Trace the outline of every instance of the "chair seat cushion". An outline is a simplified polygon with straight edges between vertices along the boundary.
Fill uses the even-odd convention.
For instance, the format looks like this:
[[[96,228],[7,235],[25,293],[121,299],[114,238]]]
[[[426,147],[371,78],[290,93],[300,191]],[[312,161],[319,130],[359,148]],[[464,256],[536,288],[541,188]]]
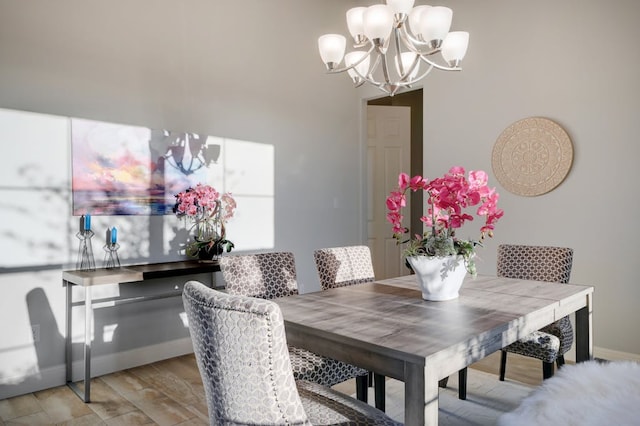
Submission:
[[[551,363],[555,361],[559,353],[560,345],[560,340],[554,335],[540,331],[536,331],[504,348],[507,352],[516,353],[522,355],[539,359],[545,362]]]
[[[540,329],[540,331],[553,335],[559,338],[560,342],[559,355],[564,355],[571,347],[573,343],[573,330],[570,318],[566,316],[551,324]]]
[[[289,346],[289,355],[295,380],[304,380],[316,383],[325,386],[332,386],[350,379],[360,376],[367,375],[368,371],[359,367],[316,354],[304,349]]]
[[[306,414],[312,425],[351,425],[355,426],[376,425],[383,426],[387,425],[398,426],[403,424],[392,419],[382,412],[363,402],[327,387],[302,380],[296,381],[299,394]]]

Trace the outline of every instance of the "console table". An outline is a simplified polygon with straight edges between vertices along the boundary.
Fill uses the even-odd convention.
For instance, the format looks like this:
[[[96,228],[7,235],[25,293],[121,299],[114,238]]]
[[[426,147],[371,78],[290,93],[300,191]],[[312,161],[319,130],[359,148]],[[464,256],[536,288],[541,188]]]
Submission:
[[[66,301],[65,305],[66,317],[65,357],[66,369],[66,384],[85,402],[90,402],[91,356],[91,337],[93,333],[93,309],[103,306],[111,306],[181,296],[181,292],[168,292],[146,296],[122,298],[118,297],[94,303],[91,297],[91,290],[93,286],[108,284],[131,283],[153,279],[221,271],[217,262],[179,261],[172,262],[149,264],[131,265],[110,269],[98,269],[91,271],[67,270],[63,272],[63,284],[66,288]],[[82,380],[84,384],[84,390],[80,389],[72,380],[72,328],[73,286],[78,286],[84,289],[85,324],[84,345],[84,375]]]

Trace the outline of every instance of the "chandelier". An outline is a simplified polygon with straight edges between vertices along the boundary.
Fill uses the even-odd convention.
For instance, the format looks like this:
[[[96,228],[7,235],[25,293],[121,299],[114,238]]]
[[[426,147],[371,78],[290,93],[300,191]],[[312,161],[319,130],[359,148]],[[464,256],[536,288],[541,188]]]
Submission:
[[[317,39],[320,55],[329,73],[347,72],[357,88],[367,82],[377,87],[385,93],[392,96],[400,89],[409,87],[423,78],[435,68],[446,71],[461,71],[460,64],[466,53],[469,39],[469,32],[449,31],[452,19],[452,10],[446,7],[422,5],[414,7],[414,0],[386,0],[386,4],[379,4],[367,7],[356,7],[346,11],[347,25],[354,42],[354,50],[345,55],[346,45],[346,38],[339,34],[326,34]],[[439,52],[446,65],[436,62],[432,59]],[[344,59],[344,67],[338,68]]]

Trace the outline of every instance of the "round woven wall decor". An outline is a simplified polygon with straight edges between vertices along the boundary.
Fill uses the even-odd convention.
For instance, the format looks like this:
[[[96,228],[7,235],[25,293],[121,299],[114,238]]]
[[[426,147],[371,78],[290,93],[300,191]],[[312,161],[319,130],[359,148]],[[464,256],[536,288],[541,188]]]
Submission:
[[[573,149],[571,141],[564,129],[551,120],[539,117],[530,117],[518,121],[512,124],[501,133],[494,146],[492,154],[492,168],[497,179],[504,188],[515,194],[525,196],[535,196],[544,194],[554,189],[565,179],[571,167],[573,158]]]

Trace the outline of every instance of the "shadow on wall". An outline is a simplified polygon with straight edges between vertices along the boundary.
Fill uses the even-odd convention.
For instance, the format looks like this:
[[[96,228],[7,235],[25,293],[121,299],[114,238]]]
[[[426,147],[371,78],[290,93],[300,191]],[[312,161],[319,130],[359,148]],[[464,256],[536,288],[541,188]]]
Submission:
[[[25,369],[21,382],[13,382],[0,384],[0,398],[7,396],[19,395],[26,389],[43,389],[49,387],[54,383],[64,382],[64,372],[60,367],[60,360],[64,358],[64,337],[59,331],[56,319],[51,308],[48,298],[42,288],[35,288],[27,293],[26,300],[30,324],[34,332],[34,337],[31,344],[24,345],[17,348],[4,350],[15,350],[19,357],[22,364],[18,369]],[[36,356],[36,365],[33,365],[28,354],[32,343]],[[14,327],[13,332],[16,332]]]
[[[94,309],[94,330],[91,345],[92,363],[91,368],[93,377],[182,354],[191,349],[188,329],[182,318],[184,310],[180,296],[167,299],[131,303],[118,306],[107,306]],[[44,290],[39,287],[27,292],[26,301],[30,325],[34,333],[33,340],[4,350],[12,357],[19,359],[14,366],[5,366],[7,371],[0,373],[0,399],[16,396],[65,384],[65,336],[61,332],[49,300]],[[84,307],[81,296],[75,294],[73,306],[73,330],[72,357],[74,365],[74,380],[81,374],[84,344]],[[135,283],[116,285],[113,290],[122,298],[141,296],[141,287],[156,287],[166,292],[165,288],[177,288],[175,295],[179,296],[184,282],[157,280],[157,283],[149,283],[144,286]],[[100,302],[100,298],[95,298],[94,303]],[[176,345],[170,342],[181,342]]]
[[[58,365],[61,356],[64,356],[65,345],[64,344],[64,336],[60,334],[57,322],[52,310],[47,296],[42,288],[35,288],[27,294],[26,300],[30,321],[31,327],[39,327],[39,336],[34,341],[39,370],[40,372]]]

